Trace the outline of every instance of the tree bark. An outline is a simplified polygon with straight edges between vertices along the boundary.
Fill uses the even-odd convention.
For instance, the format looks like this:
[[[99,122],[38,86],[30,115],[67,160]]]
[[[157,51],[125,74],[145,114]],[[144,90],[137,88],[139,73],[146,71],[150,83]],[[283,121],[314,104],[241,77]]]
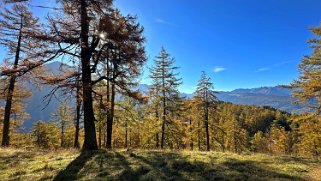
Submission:
[[[162,75],[162,90],[163,108],[162,123],[162,127],[161,142],[161,149],[163,149],[164,145],[165,128],[166,118],[166,99],[165,95],[166,97],[165,86],[165,71],[163,66]],[[163,59],[163,64],[164,62],[164,57]]]
[[[94,120],[95,120],[93,108],[92,90],[91,73],[90,61],[92,52],[90,50],[88,40],[89,42],[89,19],[87,9],[88,5],[86,0],[81,0],[80,6],[81,26],[81,31],[80,35],[81,41],[81,51],[82,75],[83,95],[84,117],[84,139],[83,150],[96,150],[98,149],[96,137],[96,132]]]
[[[209,130],[209,125],[208,123],[209,119],[209,115],[208,111],[209,113],[208,97],[208,91],[209,90],[205,89],[205,105],[204,116],[206,117],[204,117],[206,133],[206,137],[207,151],[210,151],[210,145]]]
[[[79,142],[79,138],[80,122],[81,105],[80,92],[80,88],[79,81],[80,81],[78,77],[76,88],[76,114],[75,127],[74,144],[74,148],[78,148],[80,147]]]
[[[113,123],[114,115],[115,99],[115,93],[116,95],[115,89],[115,85],[116,84],[112,83],[111,88],[111,93],[109,113],[107,116],[107,134],[106,147],[107,149],[111,149],[112,147],[112,137]],[[113,77],[114,79],[114,75],[115,71],[113,71]],[[115,64],[113,68],[116,69]]]
[[[9,146],[10,142],[9,131],[10,133],[10,120],[12,105],[12,103],[14,91],[16,79],[16,77],[15,73],[11,75],[9,82],[8,91],[6,99],[5,112],[4,111],[3,129],[2,146],[6,147]],[[21,18],[20,27],[17,45],[15,54],[15,58],[13,68],[15,71],[17,68],[20,56],[21,44],[22,34],[22,30],[23,26],[22,17]]]
[[[156,126],[155,140],[156,138],[156,148],[159,148],[159,139],[158,126],[159,116],[158,111],[158,107],[156,102],[155,110],[156,124],[155,128]]]

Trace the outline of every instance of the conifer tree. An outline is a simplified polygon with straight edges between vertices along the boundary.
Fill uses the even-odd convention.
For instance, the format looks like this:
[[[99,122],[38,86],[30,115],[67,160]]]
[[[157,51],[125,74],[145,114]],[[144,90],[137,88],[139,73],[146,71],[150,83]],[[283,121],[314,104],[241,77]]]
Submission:
[[[13,99],[13,95],[15,91],[15,85],[18,78],[26,73],[18,73],[22,68],[27,67],[32,64],[32,60],[36,54],[35,51],[41,48],[41,44],[33,39],[35,34],[39,31],[40,27],[39,20],[33,16],[33,15],[28,9],[26,2],[13,1],[9,0],[3,2],[10,3],[6,5],[0,4],[1,9],[0,16],[0,44],[6,47],[8,51],[8,56],[6,59],[7,62],[12,62],[10,66],[1,66],[1,78],[7,79],[6,98],[6,103],[5,107],[3,125],[3,129],[2,146],[8,146],[10,142],[9,136],[10,124],[10,119],[12,110]]]
[[[297,97],[300,103],[304,103],[314,109],[318,116],[321,112],[321,75],[321,36],[321,23],[319,26],[311,29],[312,32],[315,36],[315,38],[308,40],[309,43],[313,49],[312,55],[304,56],[302,61],[298,67],[299,69],[299,75],[298,79],[293,82],[290,87],[294,89],[292,96]],[[313,100],[317,100],[317,104],[315,104]]]
[[[151,74],[150,76],[153,80],[153,87],[156,87],[158,91],[155,92],[156,96],[156,100],[158,97],[161,103],[160,107],[161,113],[161,135],[160,146],[162,150],[164,147],[165,141],[166,131],[166,126],[168,126],[175,123],[173,121],[170,117],[169,113],[171,108],[174,108],[175,105],[177,105],[177,99],[173,99],[173,94],[177,96],[178,90],[177,91],[178,86],[182,83],[180,78],[177,79],[178,73],[174,72],[179,68],[173,65],[175,61],[173,57],[172,59],[169,54],[165,50],[162,46],[161,51],[154,61],[155,65],[151,69]]]
[[[65,139],[66,135],[65,134],[66,130],[70,125],[73,118],[72,116],[72,112],[70,108],[67,103],[63,102],[62,102],[60,106],[57,108],[56,112],[52,115],[55,123],[56,123],[60,130],[60,147],[64,147],[66,146],[65,141],[66,143]]]
[[[47,40],[55,45],[55,49],[54,53],[65,56],[72,60],[79,62],[82,92],[82,100],[84,116],[84,122],[85,138],[83,146],[83,150],[93,150],[98,149],[95,130],[95,118],[93,106],[93,96],[94,88],[100,81],[106,81],[108,106],[105,108],[108,110],[107,117],[107,133],[106,147],[111,149],[112,132],[113,128],[114,106],[116,92],[121,93],[125,93],[134,97],[139,97],[138,94],[130,90],[131,86],[134,86],[133,80],[141,73],[141,68],[146,60],[144,52],[144,37],[142,37],[143,28],[136,21],[137,18],[132,16],[124,16],[116,9],[112,7],[112,0],[61,0],[62,12],[56,16],[49,18],[50,24],[50,31]],[[77,74],[66,78],[73,79]]]
[[[195,93],[196,96],[195,97],[199,105],[201,111],[203,115],[204,128],[205,128],[206,135],[206,139],[207,151],[210,151],[210,144],[209,125],[209,109],[214,108],[218,100],[215,94],[217,92],[213,91],[213,84],[211,81],[210,77],[207,77],[206,73],[203,71],[201,77],[197,86],[197,89]]]

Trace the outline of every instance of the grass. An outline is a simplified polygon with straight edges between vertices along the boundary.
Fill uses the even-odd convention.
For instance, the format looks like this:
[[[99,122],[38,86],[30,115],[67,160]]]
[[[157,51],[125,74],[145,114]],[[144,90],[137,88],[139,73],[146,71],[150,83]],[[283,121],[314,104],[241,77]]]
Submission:
[[[283,156],[279,157],[260,154],[239,155],[231,153],[211,152],[198,152],[182,151],[178,152],[170,151],[156,151],[136,150],[128,152],[126,151],[105,151],[87,152],[81,153],[75,150],[45,151],[30,151],[15,149],[0,149],[0,180],[33,180],[123,180],[193,180],[316,180],[321,179],[321,162],[316,160]]]

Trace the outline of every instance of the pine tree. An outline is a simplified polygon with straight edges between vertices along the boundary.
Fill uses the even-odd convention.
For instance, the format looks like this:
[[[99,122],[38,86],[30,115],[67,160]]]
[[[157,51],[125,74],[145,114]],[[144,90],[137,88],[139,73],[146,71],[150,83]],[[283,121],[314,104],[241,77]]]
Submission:
[[[161,110],[161,135],[160,146],[163,150],[165,141],[166,126],[173,125],[174,121],[170,117],[169,112],[170,114],[170,109],[175,107],[177,99],[172,96],[177,96],[178,91],[177,87],[182,83],[180,78],[177,79],[178,73],[174,72],[179,68],[173,65],[175,61],[173,57],[172,59],[169,54],[162,48],[158,56],[154,59],[155,65],[151,69],[151,74],[150,76],[153,80],[153,87],[156,87],[159,91],[155,92],[156,96],[155,99],[159,99],[161,102],[160,108]]]
[[[215,95],[216,92],[213,91],[213,84],[211,81],[210,77],[207,77],[205,72],[203,70],[201,77],[197,86],[197,89],[195,93],[197,102],[199,103],[200,111],[202,112],[203,116],[204,127],[205,129],[206,135],[206,139],[207,151],[210,151],[210,144],[209,125],[209,109],[214,108],[218,100],[216,96]]]

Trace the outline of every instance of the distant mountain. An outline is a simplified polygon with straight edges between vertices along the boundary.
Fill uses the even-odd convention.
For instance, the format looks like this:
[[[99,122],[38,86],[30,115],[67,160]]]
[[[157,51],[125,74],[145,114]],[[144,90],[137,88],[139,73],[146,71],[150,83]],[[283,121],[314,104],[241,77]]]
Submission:
[[[267,106],[282,110],[291,113],[301,113],[308,112],[308,109],[302,105],[293,104],[294,100],[291,96],[292,91],[290,89],[284,88],[277,86],[273,87],[264,87],[248,89],[236,89],[232,91],[222,92],[224,91],[218,93],[217,96],[220,101],[230,102],[234,104],[248,105]],[[191,98],[195,95],[181,92],[181,97]],[[140,90],[148,91],[148,85],[143,84],[139,86]]]
[[[27,131],[32,127],[33,123],[40,120],[45,121],[49,121],[52,117],[52,113],[54,113],[61,103],[61,101],[66,101],[64,98],[59,99],[56,97],[52,97],[52,98],[48,105],[47,102],[48,100],[43,99],[52,91],[53,87],[54,86],[46,85],[42,85],[39,87],[35,85],[30,83],[28,86],[32,91],[32,96],[26,99],[25,102],[27,103],[26,112],[29,113],[29,119],[24,122],[24,127],[25,127]],[[63,65],[59,62],[53,62],[51,63],[46,65],[45,68],[51,71],[53,75],[58,75],[62,72],[59,71],[61,67],[61,66],[65,66],[67,65]],[[68,99],[67,103],[68,102],[73,101]],[[59,96],[59,91],[57,91],[57,92]]]
[[[260,87],[262,88],[244,89],[237,89],[230,92],[220,92],[217,96],[220,100],[237,104],[249,105],[266,106],[272,107],[278,109],[292,113],[304,113],[310,111],[306,107],[302,105],[294,104],[295,99],[291,97],[292,91],[286,88],[276,87]]]
[[[301,113],[308,112],[307,108],[301,105],[295,105],[291,103],[294,101],[291,97],[291,90],[285,88],[277,87],[259,87],[261,88],[243,89],[238,89],[228,92],[220,92],[216,95],[220,100],[237,104],[249,105],[266,106],[272,107],[292,113]],[[58,99],[54,98],[51,101],[46,107],[44,101],[43,103],[43,98],[50,93],[53,87],[52,86],[44,85],[40,89],[30,83],[29,87],[33,93],[31,97],[25,100],[27,104],[26,110],[29,114],[30,118],[23,123],[26,128],[26,130],[30,130],[34,122],[39,121],[37,120],[49,121],[53,112],[55,112],[60,103]],[[58,62],[54,62],[46,66],[46,67],[56,73],[59,73],[59,69],[62,64]],[[148,93],[149,85],[145,84],[139,84],[136,89],[146,94]],[[194,94],[183,93],[182,91],[181,97],[192,98]],[[0,105],[4,103],[0,101]]]

